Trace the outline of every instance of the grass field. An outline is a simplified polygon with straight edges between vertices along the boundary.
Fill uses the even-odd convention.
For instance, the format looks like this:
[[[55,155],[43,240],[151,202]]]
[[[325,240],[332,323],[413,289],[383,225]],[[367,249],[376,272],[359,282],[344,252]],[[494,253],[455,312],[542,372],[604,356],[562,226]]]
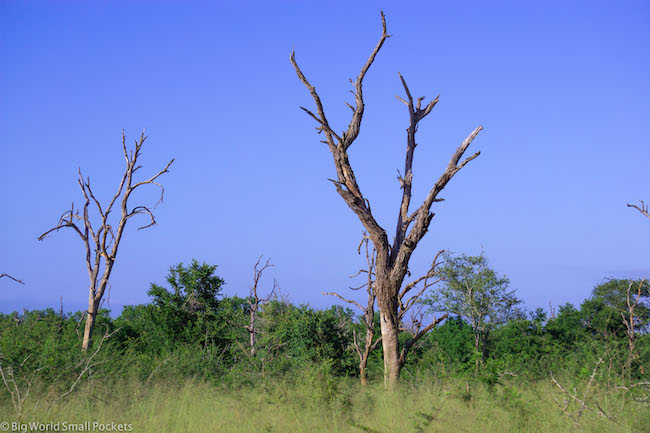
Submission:
[[[364,388],[351,379],[338,379],[313,377],[297,377],[291,381],[259,381],[256,387],[227,388],[200,381],[142,383],[137,381],[120,381],[109,385],[96,382],[87,384],[76,393],[48,408],[47,401],[56,395],[53,391],[32,393],[25,405],[26,414],[20,420],[48,423],[77,423],[90,422],[131,424],[134,432],[390,432],[572,432],[577,431],[611,433],[621,432],[636,433],[650,432],[650,407],[625,397],[621,391],[607,391],[593,385],[586,402],[588,406],[578,418],[581,405],[563,392],[549,380],[531,384],[512,381],[492,386],[456,381],[421,380],[414,384],[405,382],[395,391],[387,393],[379,383]],[[5,399],[0,410],[0,421],[17,421],[10,401]],[[576,386],[576,392],[581,398],[583,390]],[[571,400],[564,413],[565,399]]]

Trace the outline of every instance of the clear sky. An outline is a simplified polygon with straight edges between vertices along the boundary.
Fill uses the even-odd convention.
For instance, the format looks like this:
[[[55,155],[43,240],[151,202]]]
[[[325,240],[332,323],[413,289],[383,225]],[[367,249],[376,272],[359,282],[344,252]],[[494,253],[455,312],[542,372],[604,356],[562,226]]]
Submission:
[[[129,221],[112,277],[109,307],[119,314],[123,305],[146,302],[149,283],[163,283],[170,265],[195,259],[218,265],[218,274],[226,280],[225,294],[246,295],[256,257],[265,253],[276,266],[267,274],[266,285],[275,277],[292,301],[322,307],[333,303],[320,290],[348,293],[349,277],[364,263],[355,251],[363,228],[327,179],[336,176],[331,156],[314,131],[315,122],[297,108],[314,104],[289,63],[291,49],[323,100],[331,122],[339,132],[347,127],[350,113],[344,102],[351,102],[349,78],[355,78],[380,36],[380,8],[386,13],[390,37],[365,79],[366,114],[361,134],[349,152],[360,186],[380,221],[392,238],[400,195],[396,169],[403,170],[408,112],[394,96],[404,94],[397,73],[402,73],[415,96],[440,97],[440,102],[421,124],[415,158],[413,206],[418,206],[466,135],[480,124],[485,128],[469,149],[482,154],[463,169],[444,191],[429,232],[416,251],[410,268],[417,275],[440,248],[475,255],[484,250],[497,272],[507,275],[529,308],[581,302],[603,277],[650,277],[650,222],[625,204],[650,199],[648,164],[650,157],[650,3],[646,1],[411,1],[407,2],[209,1],[3,1],[0,8],[0,271],[25,280],[24,286],[5,278],[0,280],[0,312],[58,306],[61,296],[66,310],[86,309],[88,280],[81,241],[70,229],[39,242],[36,237],[53,226],[71,203],[82,204],[76,173],[80,166],[104,201],[113,194],[123,169],[120,130],[133,139],[145,128],[149,138],[143,150],[141,175],[153,174],[175,157],[171,172],[162,176],[166,199],[156,210],[158,226],[137,232],[137,221]],[[134,196],[134,203],[154,203],[156,190]]]

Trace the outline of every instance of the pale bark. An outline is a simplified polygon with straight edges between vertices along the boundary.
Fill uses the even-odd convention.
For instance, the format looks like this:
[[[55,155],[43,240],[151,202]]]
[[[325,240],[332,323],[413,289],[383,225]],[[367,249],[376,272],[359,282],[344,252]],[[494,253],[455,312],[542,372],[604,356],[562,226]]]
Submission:
[[[256,352],[257,335],[258,331],[256,323],[260,308],[262,304],[268,302],[278,290],[277,282],[274,279],[273,287],[266,297],[262,298],[258,292],[260,280],[264,271],[268,268],[275,266],[270,263],[270,258],[260,267],[261,260],[263,256],[260,256],[257,261],[254,267],[253,284],[250,288],[249,295],[247,302],[249,306],[249,319],[247,324],[242,326],[249,332],[249,348],[251,356],[255,356]]]
[[[383,310],[380,303],[380,324],[382,335],[382,344],[384,359],[384,382],[389,388],[398,382],[402,366],[400,362],[399,351],[399,332],[400,328],[399,324],[396,320],[397,316],[396,312],[389,306],[384,303]]]
[[[132,193],[139,187],[149,184],[157,185],[161,190],[160,198],[157,204],[163,201],[164,188],[156,181],[158,177],[167,172],[174,159],[169,162],[165,168],[149,179],[134,183],[133,176],[141,166],[136,164],[141,154],[141,148],[147,137],[142,133],[139,139],[135,141],[134,150],[128,151],[124,131],[122,131],[122,146],[126,163],[126,167],[121,179],[116,193],[104,209],[93,193],[89,178],[84,179],[80,169],[78,182],[85,200],[82,213],[73,206],[61,216],[57,225],[38,237],[39,241],[45,239],[50,233],[66,227],[73,229],[80,237],[85,246],[85,262],[90,281],[88,307],[81,350],[86,351],[90,346],[93,326],[102,301],[109,284],[110,277],[127,221],[136,215],[145,214],[149,216],[150,220],[149,224],[139,227],[138,230],[150,227],[156,224],[152,210],[155,206],[151,208],[140,205],[129,209],[128,201]],[[109,215],[119,199],[120,216],[115,230],[109,220]],[[95,230],[89,214],[91,199],[94,204],[99,215],[99,228]]]
[[[363,196],[348,158],[348,150],[359,134],[364,111],[362,84],[364,77],[388,36],[385,17],[381,12],[382,33],[379,41],[354,82],[355,106],[347,104],[353,110],[352,118],[345,132],[339,136],[329,124],[320,98],[315,88],[307,79],[298,65],[293,52],[289,58],[301,82],[307,87],[316,105],[316,113],[301,107],[309,115],[319,123],[317,130],[326,136],[324,142],[331,151],[337,175],[337,180],[331,180],[339,194],[358,217],[376,249],[376,281],[375,292],[380,313],[387,386],[391,386],[397,382],[400,370],[398,337],[400,326],[398,308],[401,288],[408,271],[409,260],[419,241],[424,237],[435,214],[430,211],[433,204],[442,200],[438,196],[455,174],[469,162],[478,156],[479,152],[461,161],[465,152],[482,128],[478,127],[467,137],[453,155],[447,167],[435,183],[420,206],[414,212],[409,213],[413,180],[412,165],[416,145],[415,138],[419,122],[430,113],[437,102],[438,97],[422,108],[423,97],[414,101],[404,78],[399,75],[406,94],[406,99],[398,98],[408,106],[410,121],[408,128],[404,178],[399,177],[403,193],[398,213],[398,220],[393,245],[389,244],[387,233],[379,224],[373,215],[368,200]]]

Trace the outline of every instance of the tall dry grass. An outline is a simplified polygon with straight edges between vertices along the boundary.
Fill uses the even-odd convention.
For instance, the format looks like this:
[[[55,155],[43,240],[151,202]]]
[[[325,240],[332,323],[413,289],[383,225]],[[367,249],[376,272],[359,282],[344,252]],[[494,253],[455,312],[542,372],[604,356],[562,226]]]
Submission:
[[[395,392],[385,392],[380,383],[362,387],[350,379],[330,378],[307,374],[290,381],[261,380],[256,386],[245,386],[237,389],[194,380],[182,382],[160,379],[154,383],[146,384],[133,380],[120,380],[113,383],[87,383],[68,398],[48,408],[46,401],[54,396],[53,391],[39,390],[30,396],[22,421],[83,423],[90,422],[133,424],[133,432],[324,432],[385,432],[569,432],[635,433],[650,432],[650,407],[624,396],[624,391],[593,386],[587,400],[588,407],[577,417],[581,405],[564,393],[550,380],[531,383],[513,381],[491,386],[459,380],[440,381],[419,379],[416,383],[404,382]],[[8,400],[3,398],[0,408],[0,421],[15,421],[15,415]],[[569,403],[565,412],[565,398]]]

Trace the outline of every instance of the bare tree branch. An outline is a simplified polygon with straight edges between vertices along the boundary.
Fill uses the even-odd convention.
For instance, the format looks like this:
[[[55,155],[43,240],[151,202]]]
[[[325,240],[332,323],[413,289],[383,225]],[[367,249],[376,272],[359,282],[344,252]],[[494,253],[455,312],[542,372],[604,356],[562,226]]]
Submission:
[[[414,334],[411,339],[406,342],[402,348],[400,355],[400,362],[403,367],[405,365],[407,356],[410,349],[414,347],[418,341],[441,322],[447,318],[449,314],[445,314],[437,319],[434,315],[433,320],[430,324],[423,328],[421,328],[421,324],[422,318],[417,322],[416,327]]]
[[[430,268],[426,274],[405,285],[401,291],[398,299],[401,312],[400,313],[399,318],[401,321],[404,315],[421,297],[428,288],[436,284],[442,280],[442,277],[438,276],[437,268],[443,263],[439,261],[440,256],[446,251],[441,249],[435,256]],[[403,300],[404,296],[422,281],[425,282],[419,291],[405,302]],[[438,277],[431,281],[429,280]]]
[[[20,280],[8,274],[4,273],[2,273],[1,275],[0,273],[0,278],[6,277],[19,283],[24,285],[24,284],[23,280]]]
[[[640,206],[629,204],[627,204],[628,207],[632,207],[636,209],[642,214],[648,218],[650,219],[650,215],[648,207],[649,206],[645,204],[643,200],[640,200]]]
[[[420,110],[420,105],[423,98],[418,98],[417,107],[413,106],[413,99],[405,80],[402,75],[398,73],[403,86],[408,98],[408,102],[398,97],[401,101],[405,103],[409,109],[410,121],[407,131],[407,145],[404,174],[404,179],[400,178],[400,182],[402,190],[402,199],[398,215],[398,219],[394,241],[391,252],[391,260],[394,260],[397,253],[403,241],[409,226],[414,219],[408,216],[412,193],[412,185],[413,177],[412,168],[414,152],[417,145],[415,141],[415,136],[418,126],[419,121],[429,114],[440,98],[438,97],[431,101],[424,110]]]
[[[44,240],[51,232],[56,231],[62,228],[67,227],[73,228],[82,239],[84,239],[84,235],[78,227],[73,221],[73,218],[79,220],[84,220],[78,213],[75,213],[74,207],[74,203],[73,203],[70,211],[67,211],[61,215],[59,221],[56,226],[39,236],[38,239],[40,241]]]
[[[373,217],[366,200],[361,193],[348,159],[347,150],[358,136],[364,111],[364,105],[362,87],[363,79],[388,35],[386,29],[385,17],[382,11],[382,34],[378,43],[363,67],[354,84],[355,88],[355,107],[351,121],[342,137],[334,136],[333,129],[329,124],[325,115],[321,100],[313,85],[308,81],[295,60],[295,51],[291,55],[290,60],[299,78],[311,93],[317,108],[317,116],[303,108],[312,117],[318,121],[326,135],[329,148],[333,155],[338,178],[338,181],[333,181],[337,191],[357,214],[372,237],[373,244],[387,244],[387,237],[384,231]]]
[[[344,298],[340,295],[338,293],[332,292],[320,292],[324,295],[329,296],[333,296],[337,297],[343,301],[350,304],[354,304],[356,306],[363,312],[365,312],[365,308],[355,301]]]
[[[359,133],[364,110],[364,105],[362,87],[363,80],[368,70],[374,61],[375,58],[387,38],[391,36],[387,32],[385,17],[383,11],[381,12],[382,28],[382,34],[379,41],[364,65],[355,82],[355,99],[356,107],[354,111],[352,119],[346,132],[343,136],[344,141],[340,145],[345,152],[349,148],[357,137]]]

